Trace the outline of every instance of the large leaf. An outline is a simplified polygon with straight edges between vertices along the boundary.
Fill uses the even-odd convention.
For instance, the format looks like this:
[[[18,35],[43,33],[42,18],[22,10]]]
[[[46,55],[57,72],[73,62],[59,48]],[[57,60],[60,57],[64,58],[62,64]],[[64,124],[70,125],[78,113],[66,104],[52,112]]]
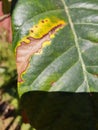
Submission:
[[[23,0],[19,0],[13,15],[13,45],[15,49],[16,53],[16,59],[18,72],[19,86],[18,90],[20,95],[21,95],[25,92],[33,90],[55,91],[86,92],[98,92],[98,80],[97,76],[98,72],[98,44],[97,46],[98,38],[98,0],[87,0],[83,1],[77,0],[73,1],[73,0],[68,1],[66,0],[46,0],[48,1],[42,0],[29,0],[27,1]]]
[[[97,45],[98,39],[98,0],[39,0],[29,0],[27,1],[23,0],[19,0],[13,13],[12,19],[13,25],[13,46],[15,51],[18,75],[18,89],[19,95],[24,97],[22,101],[30,99],[29,95],[36,100],[37,96],[34,96],[34,91],[44,91],[52,93],[53,91],[60,92],[98,92],[98,43]],[[33,108],[30,108],[28,112],[29,116]],[[86,130],[91,130],[95,128],[89,127],[91,128],[86,128]],[[27,93],[27,96],[23,96],[29,91],[33,94]],[[38,98],[38,104],[42,100]],[[43,108],[44,106],[46,101],[43,101]],[[34,123],[35,127],[37,127],[36,122]],[[50,100],[46,100],[50,103]],[[35,105],[30,102],[33,106]],[[26,103],[24,106],[26,107]],[[60,112],[62,111],[60,108]]]

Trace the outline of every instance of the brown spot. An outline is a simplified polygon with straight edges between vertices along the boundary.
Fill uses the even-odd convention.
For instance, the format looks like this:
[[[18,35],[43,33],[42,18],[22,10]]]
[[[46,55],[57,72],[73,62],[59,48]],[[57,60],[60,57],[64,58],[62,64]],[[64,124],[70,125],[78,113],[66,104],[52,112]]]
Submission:
[[[31,30],[32,33],[35,31]]]
[[[16,54],[17,55],[16,60],[17,69],[18,75],[18,82],[22,82],[23,81],[21,77],[21,75],[26,69],[27,68],[30,61],[29,60],[31,56],[35,53],[37,53],[41,50],[42,46],[43,43],[47,41],[50,41],[50,37],[48,33],[47,35],[46,35],[43,37],[39,39],[35,39],[31,37],[29,37],[30,43],[27,44],[26,42],[24,45],[24,41],[20,46],[17,47]]]
[[[38,28],[38,26],[34,26],[37,28]]]
[[[40,21],[43,23],[44,23],[44,20]]]
[[[28,37],[26,38],[30,40],[30,43],[27,44],[25,41],[21,42],[21,45],[17,47],[16,52],[16,61],[18,76],[18,82],[22,82],[23,81],[21,76],[22,76],[21,74],[26,71],[27,68],[30,61],[30,58],[33,54],[38,53],[42,50],[42,46],[44,42],[51,41],[51,37],[50,39],[51,34],[55,34],[56,33],[56,29],[60,28],[65,25],[61,25],[61,24],[57,26],[52,29],[46,34],[44,35],[40,38],[38,38],[36,39],[30,36],[31,37]]]
[[[48,22],[47,18],[45,21]]]
[[[31,41],[32,40],[34,40],[34,38],[32,37],[27,37],[27,39]]]

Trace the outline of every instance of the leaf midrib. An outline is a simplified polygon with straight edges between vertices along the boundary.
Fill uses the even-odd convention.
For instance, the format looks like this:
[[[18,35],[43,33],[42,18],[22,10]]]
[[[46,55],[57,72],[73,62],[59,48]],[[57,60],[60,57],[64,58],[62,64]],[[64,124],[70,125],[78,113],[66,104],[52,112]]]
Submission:
[[[83,60],[81,52],[78,41],[78,37],[75,30],[74,24],[71,17],[69,10],[65,1],[63,0],[61,0],[64,6],[65,11],[68,18],[69,24],[72,31],[73,37],[74,37],[74,41],[76,46],[79,57],[82,68],[84,77],[84,81],[86,82],[87,86],[87,91],[90,92],[89,84],[88,81],[86,71],[87,73],[86,67]]]

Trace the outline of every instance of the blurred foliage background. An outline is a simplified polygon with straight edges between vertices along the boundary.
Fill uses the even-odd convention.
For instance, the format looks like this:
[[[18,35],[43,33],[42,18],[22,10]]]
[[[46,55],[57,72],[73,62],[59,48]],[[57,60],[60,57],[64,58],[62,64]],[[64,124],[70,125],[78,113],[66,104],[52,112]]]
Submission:
[[[17,91],[17,74],[16,69],[15,58],[14,54],[12,50],[12,44],[11,46],[12,38],[11,21],[10,13],[11,11],[11,0],[4,0],[2,1],[0,0],[0,130],[35,130],[29,125],[31,124],[27,124],[23,123],[21,115],[21,112],[19,108],[19,103]]]

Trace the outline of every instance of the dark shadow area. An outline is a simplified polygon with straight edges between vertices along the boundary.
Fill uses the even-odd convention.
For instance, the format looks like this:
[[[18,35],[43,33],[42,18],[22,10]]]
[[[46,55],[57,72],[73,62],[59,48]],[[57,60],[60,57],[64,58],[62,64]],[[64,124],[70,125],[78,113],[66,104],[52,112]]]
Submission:
[[[8,73],[6,70],[6,75],[10,77],[10,79],[6,82],[4,83],[0,89],[1,90],[4,92],[2,93],[6,92],[10,94],[11,96],[16,97],[18,98],[17,87],[17,75],[16,70],[13,70],[12,73]]]
[[[13,11],[18,1],[19,0],[12,0],[11,7],[11,15]]]
[[[98,93],[90,93],[92,94],[86,93],[75,93],[57,92],[40,92],[36,91],[34,92],[30,92],[26,93],[22,96],[21,101],[20,103],[22,108],[28,116],[28,118],[33,127],[37,129],[38,130],[98,130]]]

